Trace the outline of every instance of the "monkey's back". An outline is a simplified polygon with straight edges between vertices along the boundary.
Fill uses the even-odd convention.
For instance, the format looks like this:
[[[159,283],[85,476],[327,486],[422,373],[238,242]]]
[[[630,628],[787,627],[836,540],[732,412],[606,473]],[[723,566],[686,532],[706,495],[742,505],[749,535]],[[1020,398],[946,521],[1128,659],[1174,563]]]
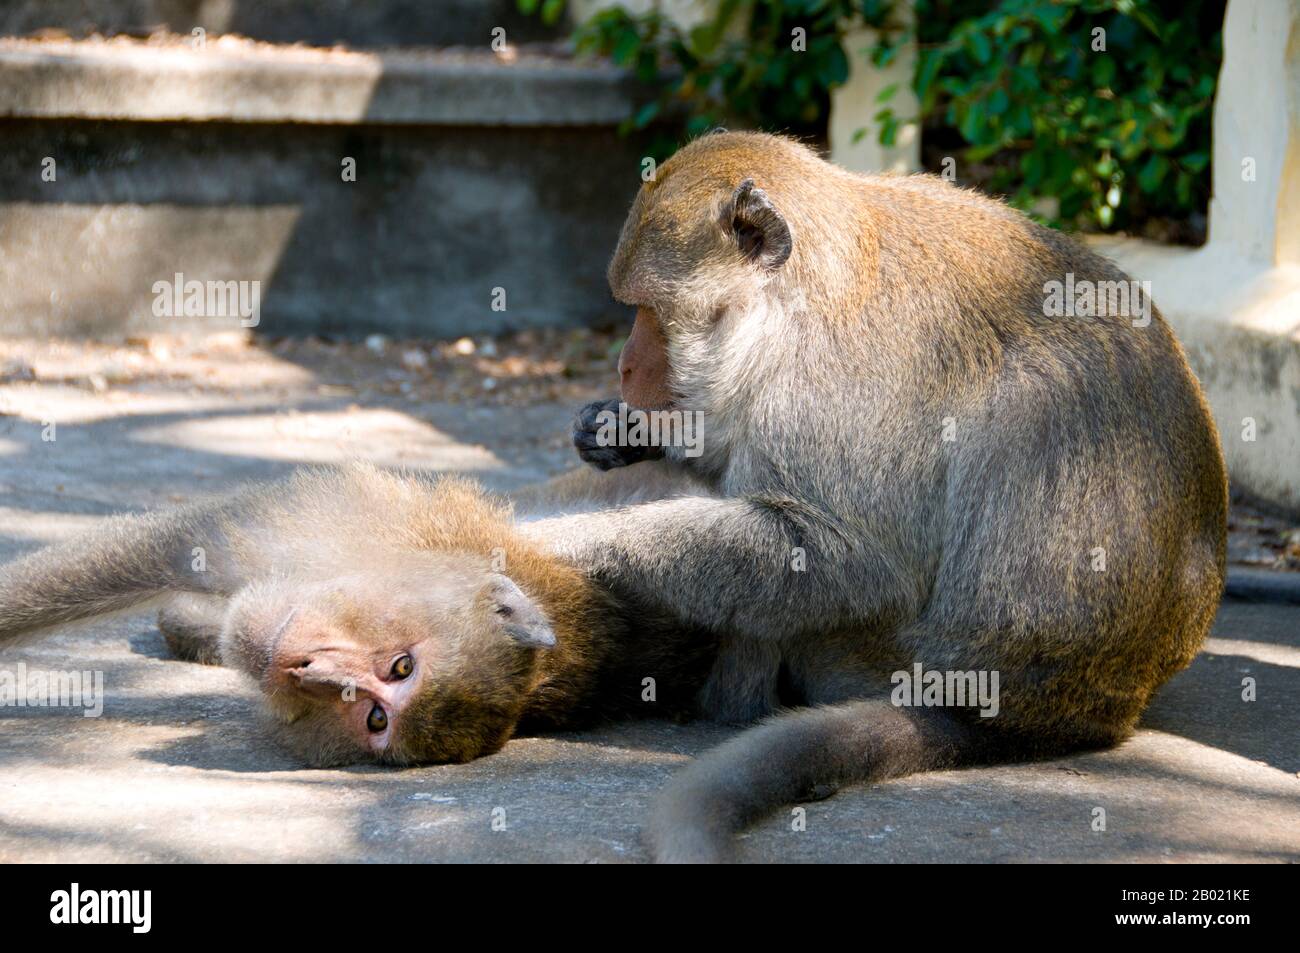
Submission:
[[[961,436],[944,447],[942,551],[931,599],[922,616],[901,636],[929,666],[1001,670],[1004,698],[1001,729],[1079,741],[1110,742],[1130,729],[1157,686],[1190,661],[1208,632],[1224,585],[1227,491],[1221,447],[1206,401],[1170,329],[1143,291],[1114,265],[1065,235],[1038,226],[994,202],[926,180],[907,180],[892,197],[899,205],[929,208],[936,219],[925,238],[951,255],[961,242],[965,253],[936,274],[931,300],[959,303],[926,329],[945,338],[933,345],[966,375],[946,392],[960,409]],[[1125,314],[1054,315],[1045,303],[1053,281],[1083,288],[1123,287],[1134,290]]]

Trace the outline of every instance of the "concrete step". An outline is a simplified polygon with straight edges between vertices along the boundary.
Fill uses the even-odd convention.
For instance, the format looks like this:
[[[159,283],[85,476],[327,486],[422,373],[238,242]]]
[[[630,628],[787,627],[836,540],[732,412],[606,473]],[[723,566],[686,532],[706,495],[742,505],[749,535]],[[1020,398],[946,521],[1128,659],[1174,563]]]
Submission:
[[[190,316],[168,314],[168,284],[258,282],[260,332],[458,336],[558,324],[604,324],[624,316],[611,305],[602,273],[624,213],[640,181],[640,149],[615,129],[635,106],[637,91],[619,70],[522,47],[503,58],[486,50],[326,51],[222,37],[197,50],[181,41],[0,41],[0,333],[115,337],[152,331],[226,330],[248,322],[218,306]],[[343,179],[349,160],[355,163],[355,182]]]
[[[37,31],[61,31],[80,39],[93,33],[143,36],[161,30],[188,36],[197,26],[210,35],[237,34],[274,43],[326,46],[339,43],[354,49],[424,46],[487,46],[495,27],[502,27],[511,43],[532,43],[561,37],[568,31],[564,22],[548,27],[538,17],[519,14],[515,0],[259,0],[250,3],[231,0],[10,0],[0,5],[0,35],[27,35]]]

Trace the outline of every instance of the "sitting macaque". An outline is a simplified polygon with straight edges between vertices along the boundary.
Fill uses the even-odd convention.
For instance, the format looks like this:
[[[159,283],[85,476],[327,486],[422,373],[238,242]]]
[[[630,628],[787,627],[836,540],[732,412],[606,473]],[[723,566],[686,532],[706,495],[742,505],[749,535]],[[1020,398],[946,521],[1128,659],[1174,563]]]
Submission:
[[[601,402],[580,413],[574,439],[581,457],[631,487],[637,472],[672,466],[699,480],[705,491],[539,520],[524,528],[623,598],[641,599],[654,614],[722,635],[702,700],[712,715],[743,722],[774,713],[791,695],[810,708],[781,716],[706,755],[675,778],[648,829],[659,859],[710,860],[725,856],[731,835],[767,811],[830,785],[994,760],[1041,757],[1115,744],[1127,736],[1157,688],[1192,659],[1209,630],[1224,585],[1227,483],[1215,422],[1174,336],[1143,286],[1083,245],[993,200],[934,177],[864,175],[837,168],[794,140],[754,133],[724,133],[697,138],[660,166],[638,191],[608,270],[611,292],[637,314],[619,361],[622,401],[645,412],[692,415],[695,445],[611,447],[601,436]],[[996,717],[946,697],[930,705],[932,681],[904,692],[918,665],[948,683],[970,674],[1000,686]]]
[[[70,621],[134,608],[166,597],[159,625],[177,655],[236,667],[257,681],[281,740],[313,766],[372,761],[396,764],[462,762],[496,751],[516,732],[581,725],[600,717],[688,713],[714,653],[709,635],[666,626],[615,600],[579,573],[522,536],[512,524],[510,507],[466,481],[395,476],[362,464],[339,470],[301,471],[286,481],[245,490],[229,498],[159,513],[115,517],[92,533],[36,552],[0,569],[0,645]],[[644,693],[645,678],[655,678],[653,699]]]

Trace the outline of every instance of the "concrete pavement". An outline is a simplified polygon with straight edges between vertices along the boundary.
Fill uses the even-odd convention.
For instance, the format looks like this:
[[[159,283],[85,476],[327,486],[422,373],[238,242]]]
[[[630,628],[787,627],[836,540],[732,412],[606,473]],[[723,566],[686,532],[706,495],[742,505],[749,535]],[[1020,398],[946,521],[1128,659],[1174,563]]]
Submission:
[[[253,695],[234,672],[170,660],[149,616],[85,624],[34,645],[0,652],[0,668],[89,669],[105,673],[104,716],[86,719],[76,710],[0,708],[0,861],[530,861],[621,862],[645,859],[637,831],[650,800],[677,768],[733,732],[713,725],[619,724],[588,732],[514,740],[500,753],[468,765],[406,769],[305,770],[272,744],[259,723]],[[807,808],[807,829],[793,831],[788,811],[770,818],[743,838],[743,858],[758,861],[1296,861],[1300,851],[1300,606],[1225,604],[1206,650],[1160,694],[1134,739],[1117,749],[1043,763],[930,774],[849,790]],[[568,463],[563,438],[569,403],[506,409],[396,400],[357,407],[330,394],[312,372],[251,351],[246,365],[267,374],[225,391],[196,392],[178,384],[129,385],[100,394],[70,384],[24,383],[0,388],[0,558],[6,559],[92,524],[110,510],[151,506],[286,471],[295,461],[363,456],[385,462],[471,473],[500,488],[531,481]],[[1258,700],[1242,701],[1245,678],[1253,678]],[[56,420],[57,440],[42,441],[42,431]],[[1094,830],[1098,807],[1105,812],[1105,831]]]

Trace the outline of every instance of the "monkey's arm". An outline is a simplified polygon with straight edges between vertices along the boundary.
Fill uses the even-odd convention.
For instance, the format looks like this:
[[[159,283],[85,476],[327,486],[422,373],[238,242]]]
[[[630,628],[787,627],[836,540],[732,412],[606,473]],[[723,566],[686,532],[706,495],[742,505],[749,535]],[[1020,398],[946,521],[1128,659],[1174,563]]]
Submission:
[[[227,498],[147,514],[114,516],[87,534],[47,547],[0,568],[0,644],[59,624],[130,609],[170,592],[184,591],[228,595],[244,584],[256,568],[237,556],[228,533],[233,527],[262,518],[263,491],[255,488]]]
[[[680,467],[662,460],[646,461],[634,468],[627,467],[605,471],[584,467],[571,470],[542,483],[529,485],[510,494],[518,515],[525,517],[574,512],[648,502],[683,495],[700,495],[706,491],[705,485]]]
[[[724,498],[689,496],[603,511],[523,522],[523,532],[544,542],[556,554],[577,564],[617,592],[628,592],[667,611],[685,623],[765,637],[791,634],[798,631],[859,618],[880,600],[900,591],[885,549],[871,547],[868,527],[856,526],[851,533],[826,514],[795,501],[763,497]]]

